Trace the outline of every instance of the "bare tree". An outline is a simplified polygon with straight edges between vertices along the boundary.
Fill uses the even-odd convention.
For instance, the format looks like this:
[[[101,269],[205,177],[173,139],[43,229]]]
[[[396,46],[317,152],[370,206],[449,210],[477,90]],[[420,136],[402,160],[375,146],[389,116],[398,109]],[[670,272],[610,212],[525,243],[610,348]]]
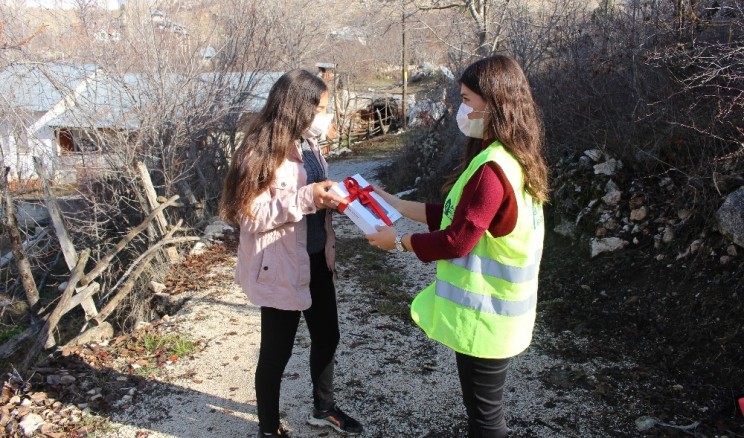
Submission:
[[[589,11],[585,2],[574,0],[543,0],[538,2],[525,0],[512,0],[504,10],[502,48],[516,58],[528,76],[541,71],[551,62],[563,53],[562,41],[566,41],[566,37],[580,32],[583,24],[588,19]],[[494,40],[491,46],[491,52],[496,51],[498,43]]]
[[[300,1],[287,1],[279,5],[268,1],[233,0],[213,3],[208,15],[189,19],[178,2],[153,11],[145,2],[127,2],[125,10],[101,11],[82,0],[74,11],[43,12],[53,37],[73,42],[63,54],[66,63],[55,62],[49,53],[60,48],[53,40],[23,39],[21,30],[31,27],[35,17],[27,14],[28,23],[13,29],[3,26],[0,53],[0,72],[5,79],[22,81],[30,76],[49,91],[50,105],[30,111],[19,104],[18,96],[0,96],[0,139],[6,163],[41,155],[58,183],[67,182],[66,194],[74,197],[77,209],[65,211],[65,221],[76,248],[89,248],[91,262],[107,260],[106,269],[98,273],[97,288],[86,292],[107,315],[119,313],[121,325],[146,316],[147,289],[135,286],[161,271],[157,266],[170,261],[160,250],[194,239],[172,236],[187,229],[171,225],[181,219],[194,228],[204,225],[220,194],[223,171],[240,140],[240,126],[261,107],[269,88],[279,75],[274,71],[307,61],[300,50],[322,46],[326,32],[317,33],[317,21],[303,20],[302,8],[292,11],[302,35],[293,34],[298,51],[283,65],[284,38],[291,29],[277,27],[281,9],[302,6]],[[179,195],[187,202],[183,209],[163,211],[164,199]],[[50,269],[31,259],[30,269],[42,276]],[[122,290],[110,298],[110,293],[122,280],[122,271],[127,277]],[[66,292],[66,300],[81,301],[74,290]],[[121,235],[132,235],[123,247],[116,244]],[[14,150],[8,150],[7,138],[13,138]],[[17,287],[9,274],[7,286]],[[33,62],[42,53],[45,62]],[[144,220],[158,211],[154,221]],[[67,311],[60,308],[55,319]]]

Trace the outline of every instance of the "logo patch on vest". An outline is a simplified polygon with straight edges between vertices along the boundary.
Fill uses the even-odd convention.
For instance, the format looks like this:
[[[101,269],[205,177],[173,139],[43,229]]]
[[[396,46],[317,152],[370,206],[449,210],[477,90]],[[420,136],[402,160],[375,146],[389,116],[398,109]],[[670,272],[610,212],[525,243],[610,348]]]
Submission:
[[[451,220],[453,219],[453,213],[454,213],[451,199],[448,198],[445,203],[444,205],[444,209],[443,214]]]
[[[533,202],[532,206],[533,216],[533,229],[538,229],[538,227],[542,226],[544,221],[544,217],[543,215],[542,208],[536,206]]]

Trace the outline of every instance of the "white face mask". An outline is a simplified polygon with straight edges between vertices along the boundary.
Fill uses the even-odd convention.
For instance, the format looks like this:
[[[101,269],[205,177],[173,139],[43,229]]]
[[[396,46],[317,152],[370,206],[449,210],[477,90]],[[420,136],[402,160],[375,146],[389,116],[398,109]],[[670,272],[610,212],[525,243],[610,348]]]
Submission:
[[[333,114],[327,113],[319,113],[321,114],[316,114],[310,127],[306,132],[302,134],[302,137],[306,138],[311,138],[324,136],[329,132],[330,126],[332,120]]]
[[[466,136],[474,138],[483,139],[484,135],[484,122],[483,118],[477,119],[469,119],[468,115],[476,110],[463,103],[461,103],[456,116],[456,120],[459,128]]]

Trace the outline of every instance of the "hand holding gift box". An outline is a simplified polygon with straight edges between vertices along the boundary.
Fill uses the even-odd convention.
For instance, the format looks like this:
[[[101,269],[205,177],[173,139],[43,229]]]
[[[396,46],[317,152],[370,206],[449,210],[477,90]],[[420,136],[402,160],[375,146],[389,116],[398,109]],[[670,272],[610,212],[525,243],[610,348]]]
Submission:
[[[364,234],[369,234],[377,232],[376,225],[386,226],[390,226],[401,217],[401,214],[386,202],[378,194],[374,193],[372,187],[358,173],[334,186],[330,190],[340,196],[344,197],[348,200],[348,204],[342,204],[338,206],[338,210],[343,212],[362,230]]]

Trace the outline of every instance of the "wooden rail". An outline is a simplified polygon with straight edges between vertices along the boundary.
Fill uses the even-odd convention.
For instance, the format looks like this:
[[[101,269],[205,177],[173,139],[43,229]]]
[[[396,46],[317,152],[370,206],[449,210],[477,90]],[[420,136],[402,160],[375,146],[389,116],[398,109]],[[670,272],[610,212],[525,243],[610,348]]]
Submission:
[[[83,330],[87,329],[89,320],[97,327],[102,325],[134,287],[138,278],[155,255],[165,249],[171,262],[177,261],[178,255],[172,245],[200,240],[197,236],[174,237],[175,232],[184,231],[180,221],[174,226],[169,225],[163,212],[167,207],[178,206],[179,195],[175,195],[163,202],[159,202],[149,177],[149,173],[143,163],[137,163],[136,168],[143,184],[147,205],[143,205],[147,215],[141,223],[132,229],[103,257],[86,272],[87,265],[90,257],[90,249],[84,249],[78,253],[69,236],[57,202],[45,177],[43,164],[35,158],[36,171],[40,178],[46,204],[61,250],[71,274],[64,290],[56,302],[32,317],[32,322],[28,328],[0,346],[0,359],[6,359],[15,354],[33,338],[33,343],[24,355],[19,370],[28,369],[43,350],[57,345],[54,334],[61,318],[79,305],[85,310],[86,320]],[[115,285],[99,297],[103,307],[99,312],[96,307],[94,298],[103,288],[96,280],[110,267],[113,260],[142,231],[157,229],[157,240],[133,262]],[[32,282],[23,284],[28,293],[36,293],[34,304],[38,301],[38,293],[22,246],[19,241],[13,252],[17,265]],[[6,207],[6,225],[11,233],[15,230],[18,236],[18,227],[14,220],[12,199],[7,184],[3,184]],[[117,292],[111,299],[106,300],[112,292]],[[29,269],[23,270],[24,265]]]

